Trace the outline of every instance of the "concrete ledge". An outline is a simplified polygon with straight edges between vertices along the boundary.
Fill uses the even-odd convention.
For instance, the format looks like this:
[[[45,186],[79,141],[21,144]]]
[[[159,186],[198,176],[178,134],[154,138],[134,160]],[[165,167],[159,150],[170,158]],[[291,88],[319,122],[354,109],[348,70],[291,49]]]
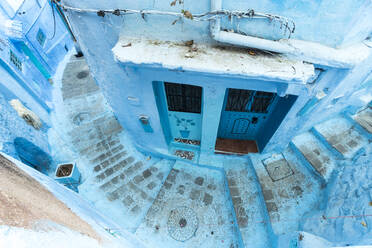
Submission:
[[[281,55],[264,53],[248,49],[207,45],[208,44],[186,45],[183,43],[178,43],[166,41],[159,41],[134,38],[122,37],[112,50],[117,61],[130,64],[159,66],[170,69],[179,69],[229,75],[237,75],[245,77],[258,78],[263,78],[267,80],[282,81],[290,81],[298,83],[306,83],[310,78],[314,76],[314,66],[301,61],[291,60]]]

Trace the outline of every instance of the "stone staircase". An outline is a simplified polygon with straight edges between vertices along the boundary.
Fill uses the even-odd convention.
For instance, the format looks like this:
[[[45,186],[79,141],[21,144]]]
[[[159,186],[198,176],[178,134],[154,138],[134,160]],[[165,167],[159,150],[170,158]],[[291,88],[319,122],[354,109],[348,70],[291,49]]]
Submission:
[[[366,146],[371,146],[372,114],[371,105],[353,115],[340,116],[326,121],[315,126],[310,130],[295,137],[280,154],[251,154],[247,157],[224,157],[223,168],[211,168],[184,162],[145,156],[137,151],[130,143],[123,129],[117,121],[90,75],[84,59],[73,59],[66,67],[62,88],[63,98],[67,116],[73,127],[68,133],[74,150],[86,160],[83,176],[83,183],[79,186],[80,194],[108,216],[115,220],[124,228],[131,231],[152,247],[225,247],[229,248],[258,247],[275,247],[276,236],[283,235],[299,230],[301,221],[309,210],[319,208],[319,203],[326,185],[335,176],[342,161],[352,161],[365,151]]]
[[[352,163],[361,156],[372,149],[372,134],[371,130],[372,122],[371,105],[353,115],[344,114],[321,123],[315,126],[309,131],[294,137],[288,147],[281,154],[266,154],[260,155],[254,154],[249,156],[256,172],[272,228],[275,235],[284,235],[300,229],[301,219],[305,216],[307,211],[319,208],[319,199],[322,199],[326,183],[330,181],[339,170],[338,166]],[[233,199],[234,206],[236,213],[241,203]],[[238,170],[234,168],[236,174],[244,174]],[[235,190],[229,192],[234,196]],[[245,180],[242,185],[246,184],[249,180]]]
[[[238,234],[241,242],[239,247],[271,247],[270,236],[272,232],[269,224],[269,218],[265,209],[265,204],[262,198],[261,188],[257,182],[256,174],[252,166],[246,161],[242,161],[237,159],[235,160],[229,160],[224,163],[224,168],[226,175],[227,185],[233,206],[234,214],[238,228]]]

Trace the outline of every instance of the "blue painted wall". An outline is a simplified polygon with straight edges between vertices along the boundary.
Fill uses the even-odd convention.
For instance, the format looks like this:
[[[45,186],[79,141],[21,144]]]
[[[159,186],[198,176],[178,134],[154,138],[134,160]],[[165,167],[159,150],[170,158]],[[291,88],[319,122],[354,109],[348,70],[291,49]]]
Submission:
[[[72,47],[73,43],[58,13],[52,9],[52,5],[47,0],[27,0],[22,2],[17,10],[10,8],[9,2],[5,0],[0,0],[0,17],[2,21],[9,20],[22,22],[22,36],[15,39],[6,35],[5,30],[0,30],[0,100],[1,104],[0,125],[0,150],[12,156],[35,164],[35,161],[48,160],[42,168],[37,168],[46,173],[48,168],[53,170],[52,162],[48,154],[49,150],[47,131],[51,124],[50,113],[53,108],[51,96],[52,86],[51,78],[55,72],[59,63]],[[23,105],[38,115],[44,125],[41,129],[37,130],[27,124],[8,103],[11,99],[19,99]],[[39,29],[46,36],[43,42],[37,41]]]

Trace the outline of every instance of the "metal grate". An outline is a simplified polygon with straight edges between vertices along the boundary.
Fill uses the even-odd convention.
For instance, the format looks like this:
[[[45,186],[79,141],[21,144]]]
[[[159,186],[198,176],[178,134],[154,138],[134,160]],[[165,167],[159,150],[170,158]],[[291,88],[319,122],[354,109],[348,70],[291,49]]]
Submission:
[[[252,96],[254,92],[249,90],[229,89],[228,97],[226,105],[226,111],[243,112],[249,112],[247,108],[248,105],[251,100]]]
[[[253,104],[252,104],[250,112],[259,113],[267,113],[268,111],[268,109],[275,96],[275,94],[273,93],[257,91],[254,97]]]
[[[202,87],[190,85],[164,82],[169,112],[170,111],[184,112],[195,113],[201,113],[201,105]]]
[[[228,93],[228,97],[225,109],[225,111],[242,112],[263,113],[267,113],[269,107],[271,103],[274,99],[276,95],[275,93],[266,92],[258,91],[245,90],[235,89],[229,89]]]

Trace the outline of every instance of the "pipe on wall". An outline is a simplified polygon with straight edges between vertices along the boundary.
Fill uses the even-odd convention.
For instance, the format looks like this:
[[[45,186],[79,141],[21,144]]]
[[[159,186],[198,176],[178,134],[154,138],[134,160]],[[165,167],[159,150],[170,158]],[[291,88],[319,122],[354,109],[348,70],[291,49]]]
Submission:
[[[247,47],[274,52],[279,53],[288,54],[288,55],[301,58],[305,61],[312,63],[335,68],[346,69],[352,68],[368,57],[371,49],[363,42],[349,47],[337,49],[313,42],[291,39],[284,39],[277,41],[259,38],[221,30],[221,22],[219,18],[211,20],[210,25],[210,30],[212,38],[219,42],[245,47]],[[211,11],[222,10],[222,0],[211,0]]]

